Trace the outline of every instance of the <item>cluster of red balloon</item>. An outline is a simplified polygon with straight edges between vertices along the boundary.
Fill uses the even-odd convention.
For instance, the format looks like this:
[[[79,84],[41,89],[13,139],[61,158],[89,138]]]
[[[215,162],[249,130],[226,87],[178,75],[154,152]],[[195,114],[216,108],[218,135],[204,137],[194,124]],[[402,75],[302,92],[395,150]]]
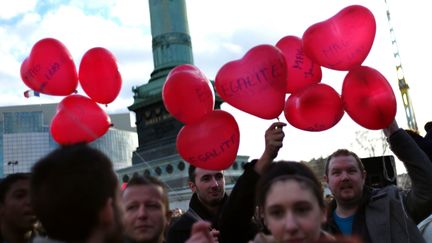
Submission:
[[[232,115],[227,112],[220,110],[214,110],[215,100],[214,92],[211,83],[201,71],[195,66],[189,64],[185,64],[176,67],[170,71],[162,90],[162,94],[163,102],[168,112],[174,117],[185,124],[181,129],[177,136],[176,145],[178,152],[182,158],[194,166],[211,170],[222,170],[228,168],[235,160],[239,146],[240,137],[238,124]]]
[[[223,100],[238,109],[264,119],[270,119],[277,118],[283,110],[288,122],[296,128],[308,131],[321,131],[331,128],[340,121],[345,110],[351,118],[360,125],[369,129],[380,129],[389,125],[396,115],[396,100],[391,87],[387,81],[377,70],[361,65],[368,55],[374,40],[376,29],[376,25],[374,17],[370,10],[360,5],[353,5],[345,8],[327,20],[314,24],[307,29],[301,38],[294,36],[285,36],[276,43],[276,47],[269,45],[259,45],[248,51],[242,59],[229,62],[218,71],[215,81],[216,89]],[[322,75],[321,67],[342,71],[349,71],[343,82],[342,95],[328,85],[321,83]],[[285,94],[290,95],[285,102]]]
[[[376,31],[376,24],[375,19],[370,10],[365,7],[358,5],[353,5],[345,8],[332,17],[322,22],[317,23],[309,27],[303,34],[303,47],[306,55],[319,65],[334,70],[349,71],[343,80],[341,97],[344,109],[352,119],[360,125],[368,129],[381,129],[387,127],[392,121],[396,114],[396,100],[392,89],[386,78],[376,70],[365,66],[361,66],[368,55],[373,44]]]
[[[55,141],[60,144],[71,144],[81,142],[91,142],[105,134],[108,130],[111,124],[109,116],[97,103],[108,104],[112,102],[118,95],[120,91],[122,82],[115,57],[106,49],[99,47],[88,50],[83,57],[81,61],[78,74],[71,54],[63,43],[53,38],[46,38],[40,40],[33,46],[29,56],[23,62],[21,66],[21,78],[26,85],[33,90],[44,94],[62,96],[67,96],[57,105],[57,111],[51,123],[50,130]],[[74,94],[79,82],[84,91],[90,98],[82,95]]]

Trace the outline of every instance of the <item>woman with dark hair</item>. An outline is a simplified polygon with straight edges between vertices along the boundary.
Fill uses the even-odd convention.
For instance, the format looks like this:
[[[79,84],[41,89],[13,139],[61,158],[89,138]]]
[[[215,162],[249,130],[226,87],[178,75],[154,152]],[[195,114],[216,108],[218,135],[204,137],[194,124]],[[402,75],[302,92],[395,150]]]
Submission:
[[[289,161],[282,161],[273,163],[266,173],[261,178],[257,185],[256,203],[265,228],[262,233],[258,233],[255,238],[251,243],[273,243],[288,242],[321,243],[330,242],[359,243],[358,239],[352,238],[336,238],[321,229],[322,224],[326,222],[326,205],[323,195],[323,189],[319,180],[311,169],[304,163]]]
[[[262,176],[257,186],[257,203],[263,223],[270,233],[270,235],[263,233],[258,234],[253,242],[311,242],[315,242],[319,240],[332,240],[333,237],[321,230],[321,225],[326,221],[325,206],[321,184],[311,169],[305,164],[296,162],[280,161],[272,164],[267,173]]]

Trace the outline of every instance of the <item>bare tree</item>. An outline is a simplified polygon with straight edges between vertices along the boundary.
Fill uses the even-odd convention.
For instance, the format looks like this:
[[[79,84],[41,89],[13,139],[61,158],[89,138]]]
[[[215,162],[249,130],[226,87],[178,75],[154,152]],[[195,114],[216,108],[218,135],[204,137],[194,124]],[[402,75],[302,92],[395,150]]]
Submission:
[[[355,132],[355,142],[353,142],[361,148],[367,155],[371,157],[380,156],[384,155],[387,151],[388,147],[388,142],[387,144],[386,138],[383,132],[379,132],[370,130],[360,130]]]

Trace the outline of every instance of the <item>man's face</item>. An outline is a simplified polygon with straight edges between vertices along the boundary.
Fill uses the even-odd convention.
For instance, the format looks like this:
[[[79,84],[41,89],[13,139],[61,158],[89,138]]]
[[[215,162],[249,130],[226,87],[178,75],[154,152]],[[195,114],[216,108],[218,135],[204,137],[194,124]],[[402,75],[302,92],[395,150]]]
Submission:
[[[329,161],[328,174],[326,177],[327,182],[334,197],[338,203],[355,203],[361,198],[365,181],[366,172],[361,170],[356,160],[353,156],[349,155],[350,156],[340,156],[334,157]]]
[[[190,182],[189,185],[192,191],[192,192],[196,193],[200,201],[204,204],[210,206],[217,206],[222,200],[224,196],[225,192],[225,179],[222,171],[215,171],[207,170],[199,168],[196,168],[195,173],[195,182]]]
[[[160,186],[154,185],[135,185],[126,188],[123,192],[122,197],[122,201],[124,209],[124,216],[123,218],[125,234],[130,238],[138,242],[159,242],[158,240],[162,237],[169,220],[169,213],[166,209],[165,202],[163,200],[163,190]]]
[[[33,225],[36,221],[36,217],[31,207],[30,202],[30,197],[29,192],[30,188],[30,184],[29,180],[25,179],[23,180],[19,180],[14,183],[6,194],[5,196],[4,203],[0,205],[0,213],[1,223],[6,224],[11,228],[24,232],[32,229]]]

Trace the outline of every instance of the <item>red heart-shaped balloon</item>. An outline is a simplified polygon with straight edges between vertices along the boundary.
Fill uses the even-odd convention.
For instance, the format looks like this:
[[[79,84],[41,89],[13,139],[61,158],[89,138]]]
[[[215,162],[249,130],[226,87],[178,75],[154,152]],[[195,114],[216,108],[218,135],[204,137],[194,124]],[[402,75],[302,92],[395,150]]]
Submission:
[[[286,92],[289,93],[293,93],[311,84],[319,83],[321,81],[322,75],[321,67],[317,64],[312,61],[309,57],[305,55],[302,45],[302,41],[299,37],[293,36],[285,36],[276,43],[276,47],[280,49],[285,57],[287,69]]]
[[[184,160],[197,167],[210,170],[224,170],[231,166],[235,161],[239,146],[240,136],[238,124],[232,115],[225,111],[221,110],[214,110],[198,122],[193,124],[187,124],[180,130],[177,136],[176,144],[178,152]]]
[[[31,89],[38,92],[50,95],[57,95],[62,96],[71,94],[76,90],[78,83],[76,68],[71,55],[65,46],[58,40],[51,38],[46,38],[37,42],[32,48],[30,55],[22,63],[20,72],[23,82]]]
[[[374,129],[374,130],[386,128],[395,118],[397,107],[395,95],[391,86],[383,75],[378,71],[372,68],[364,66],[360,66],[348,72],[343,82],[341,97],[346,111],[351,118],[360,125],[368,129]]]
[[[212,85],[203,73],[195,66],[188,64],[180,65],[171,70],[167,77],[162,90],[162,96],[165,107],[169,113],[184,124],[190,124],[198,121],[208,114],[213,111],[215,103],[215,97]]]
[[[242,59],[229,62],[224,65],[218,72],[215,79],[216,90],[222,99],[234,107],[248,113],[264,119],[273,119],[278,117],[283,110],[285,100],[286,80],[286,68],[285,59],[281,51],[277,48],[271,45],[259,45],[249,50]]]
[[[87,51],[84,55],[80,63],[79,72],[79,81],[86,94],[94,101],[103,104],[108,104],[115,100],[120,91],[122,83],[122,78],[118,68],[115,56],[107,49],[100,47],[96,47]]]
[[[329,19],[315,24],[309,27],[303,34],[303,47],[306,55],[320,65],[335,70],[348,70],[361,65],[366,58],[372,46],[376,31],[376,24],[375,19],[370,10],[365,7],[358,5],[353,5],[345,8]]]
[[[322,83],[313,84],[297,92],[290,95],[287,100],[285,106],[284,113],[287,120],[291,125],[299,129],[307,131],[321,131],[329,129],[338,123],[341,119],[344,113],[342,101],[338,93],[330,86]]]
[[[110,119],[106,112],[96,103],[92,100],[84,96],[78,95],[71,95],[66,97],[58,104],[56,113],[52,120],[50,131],[55,141],[60,144],[72,144],[82,142],[91,142],[105,134],[108,130],[111,124]]]

